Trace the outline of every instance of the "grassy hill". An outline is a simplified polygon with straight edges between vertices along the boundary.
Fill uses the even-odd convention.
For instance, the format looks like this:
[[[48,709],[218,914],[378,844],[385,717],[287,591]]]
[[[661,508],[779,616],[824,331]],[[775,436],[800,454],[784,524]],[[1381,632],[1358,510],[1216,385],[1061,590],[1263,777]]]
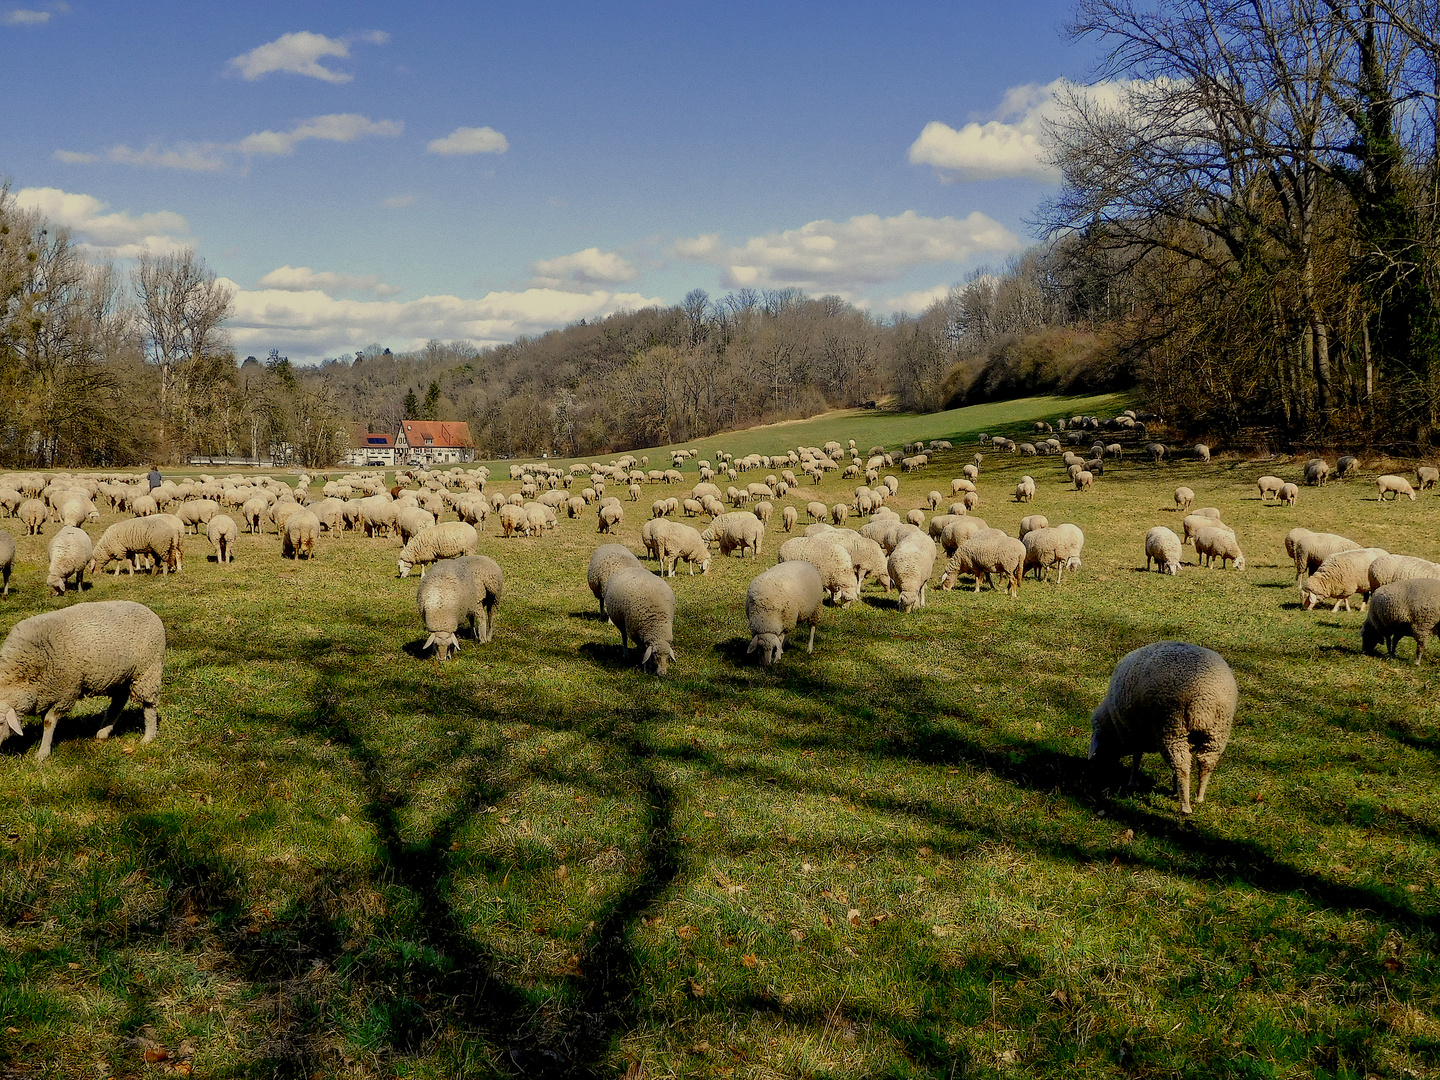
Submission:
[[[1296,524],[1435,559],[1440,500],[1377,506],[1369,479],[1303,490],[1296,508],[1259,503],[1253,481],[1264,471],[1298,479],[1299,464],[1118,462],[1085,494],[1066,483],[1058,460],[990,454],[980,473],[978,515],[1012,533],[1025,513],[1078,523],[1087,533],[1083,569],[1060,584],[1028,580],[1018,596],[931,587],[928,606],[905,616],[873,585],[851,609],[825,609],[813,655],[797,644],[768,672],[746,660],[745,588],[785,537],[772,531],[760,561],[717,558],[708,576],[676,576],[678,661],[664,680],[637,671],[585,585],[585,563],[598,542],[592,512],[542,538],[500,540],[493,519],[479,545],[507,574],[495,639],[443,664],[422,655],[415,579],[397,579],[394,541],[325,535],[313,564],[282,561],[275,535],[241,536],[237,563],[221,568],[191,536],[182,576],[98,579],[82,599],[138,598],[162,615],[170,639],[159,740],[142,746],[134,710],[108,742],[91,741],[105,703],[89,700],[58,726],[53,756],[37,769],[38,720],[0,747],[0,1074],[20,1077],[161,1076],[179,1062],[198,1076],[430,1077],[544,1075],[792,1077],[1435,1076],[1440,1070],[1440,970],[1436,970],[1440,721],[1432,665],[1360,654],[1358,612],[1302,612],[1282,541]],[[1166,637],[1200,642],[1228,657],[1242,692],[1235,736],[1193,821],[1180,821],[1164,764],[1148,755],[1137,792],[1096,793],[1085,779],[1090,715],[1125,652]],[[918,507],[972,456],[967,434],[1107,407],[1093,398],[981,406],[935,417],[834,416],[701,442],[740,454],[806,443],[952,437],[957,449],[901,480],[896,509]],[[1154,524],[1180,528],[1171,493],[1182,483],[1225,514],[1250,559],[1245,573],[1185,567],[1177,578],[1143,572],[1142,534]],[[44,596],[45,537],[23,538],[0,626],[81,600]],[[832,476],[786,500],[843,502],[854,485]],[[636,551],[650,500],[666,489],[647,487],[619,536]],[[1039,482],[1035,503],[1015,504],[1014,483],[1027,472]]]

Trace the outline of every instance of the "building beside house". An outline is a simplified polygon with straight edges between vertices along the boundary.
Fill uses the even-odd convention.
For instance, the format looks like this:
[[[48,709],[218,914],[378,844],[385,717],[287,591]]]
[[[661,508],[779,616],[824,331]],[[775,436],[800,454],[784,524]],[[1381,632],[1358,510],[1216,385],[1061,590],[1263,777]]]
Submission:
[[[414,462],[425,465],[473,462],[475,458],[475,447],[466,422],[404,420],[394,442],[396,465]]]
[[[373,433],[365,431],[363,425],[353,425],[351,431],[350,445],[344,458],[344,464],[354,467],[381,467],[394,468],[397,463],[396,437],[385,433]]]

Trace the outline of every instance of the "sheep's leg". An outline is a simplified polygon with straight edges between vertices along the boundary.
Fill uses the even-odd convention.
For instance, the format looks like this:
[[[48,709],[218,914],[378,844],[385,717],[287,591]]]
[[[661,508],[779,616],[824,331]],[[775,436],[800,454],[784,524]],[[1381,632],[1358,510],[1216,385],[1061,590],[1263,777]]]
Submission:
[[[1428,631],[1424,629],[1417,627],[1414,632],[1414,636],[1417,644],[1417,650],[1414,664],[1419,667],[1424,652],[1425,644],[1428,638]]]
[[[1174,772],[1176,793],[1179,800],[1181,814],[1187,816],[1192,814],[1190,780],[1191,754],[1188,738],[1183,738],[1164,747],[1164,756],[1169,760]]]
[[[1221,750],[1207,750],[1194,755],[1198,765],[1198,785],[1195,798],[1197,804],[1205,801],[1209,781],[1217,766],[1221,755]]]
[[[815,635],[817,624],[812,622],[807,651],[813,655]]]
[[[153,701],[144,702],[144,716],[145,730],[141,743],[148,743],[154,740],[158,732],[158,711],[157,704]]]
[[[128,698],[129,694],[128,688],[124,688],[113,693],[105,715],[105,725],[97,731],[95,736],[96,740],[104,740],[110,736]]]
[[[46,713],[43,723],[43,734],[37,757],[37,764],[44,761],[50,754],[55,725],[61,714],[61,707],[57,704]]]

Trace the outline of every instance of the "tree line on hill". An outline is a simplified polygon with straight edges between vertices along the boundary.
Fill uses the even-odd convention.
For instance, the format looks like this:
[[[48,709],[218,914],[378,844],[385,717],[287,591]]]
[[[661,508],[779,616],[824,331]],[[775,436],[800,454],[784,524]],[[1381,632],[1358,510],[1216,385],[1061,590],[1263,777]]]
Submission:
[[[1206,441],[1419,449],[1440,437],[1440,18],[1432,0],[1179,0],[1143,8],[1131,0],[1079,0],[1071,33],[1099,40],[1109,59],[1096,86],[1075,88],[1046,123],[1049,153],[1064,182],[1039,215],[1047,239],[999,270],[975,273],[920,315],[879,319],[839,297],[742,289],[714,299],[698,289],[675,306],[620,313],[487,349],[436,340],[406,355],[377,346],[309,368],[278,355],[237,361],[223,329],[232,298],[193,252],[141,257],[128,275],[88,260],[66,235],[0,192],[0,467],[171,461],[190,453],[247,456],[283,446],[296,465],[327,465],[343,451],[349,424],[392,433],[404,418],[466,420],[481,456],[591,456],[876,401],[914,412],[1035,393],[1135,386],[1148,406]]]

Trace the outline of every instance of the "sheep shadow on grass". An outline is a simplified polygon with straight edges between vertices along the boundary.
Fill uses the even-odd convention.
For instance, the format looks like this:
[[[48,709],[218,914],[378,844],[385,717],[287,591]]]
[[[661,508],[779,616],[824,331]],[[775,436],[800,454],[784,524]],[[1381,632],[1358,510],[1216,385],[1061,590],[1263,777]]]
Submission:
[[[898,597],[870,595],[861,597],[861,602],[877,610],[898,611],[899,607]]]
[[[587,609],[583,611],[573,611],[569,613],[569,618],[577,620],[586,621],[599,622],[603,623],[607,621],[607,617],[604,612],[596,610]]]
[[[612,642],[587,642],[580,645],[577,651],[582,656],[602,667],[614,670],[622,670],[638,666],[639,656],[643,654],[643,650],[638,651],[632,642],[628,657],[617,639]]]
[[[93,740],[104,724],[108,700],[103,697],[85,700],[76,707],[78,711],[68,714],[57,721],[52,739],[52,756],[66,743]],[[34,754],[39,745],[44,731],[43,714],[21,717],[25,732],[21,735],[10,734],[0,746],[0,756],[19,758]],[[114,743],[126,734],[144,733],[144,707],[130,700],[117,718],[113,730],[105,742]],[[162,700],[156,742],[164,738],[166,718]]]

